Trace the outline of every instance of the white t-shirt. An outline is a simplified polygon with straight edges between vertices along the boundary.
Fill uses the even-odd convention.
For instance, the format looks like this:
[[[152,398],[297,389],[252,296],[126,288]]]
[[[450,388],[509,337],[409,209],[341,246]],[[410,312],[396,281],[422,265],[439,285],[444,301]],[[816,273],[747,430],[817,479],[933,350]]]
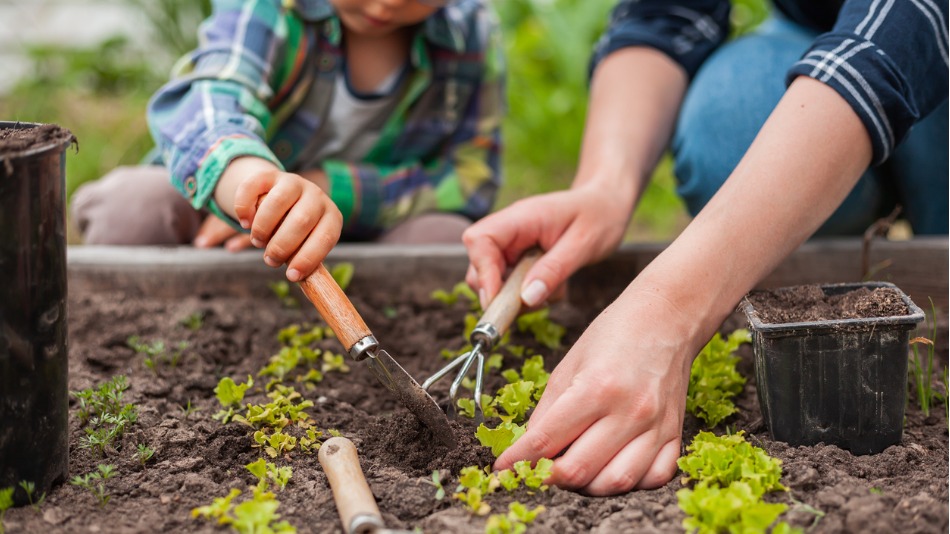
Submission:
[[[399,100],[407,66],[395,71],[388,76],[372,94],[360,94],[353,90],[348,81],[346,68],[342,69],[337,77],[327,117],[312,139],[303,160],[304,168],[317,168],[323,160],[332,159],[350,161],[359,161],[370,151],[378,139],[386,122],[392,114]]]

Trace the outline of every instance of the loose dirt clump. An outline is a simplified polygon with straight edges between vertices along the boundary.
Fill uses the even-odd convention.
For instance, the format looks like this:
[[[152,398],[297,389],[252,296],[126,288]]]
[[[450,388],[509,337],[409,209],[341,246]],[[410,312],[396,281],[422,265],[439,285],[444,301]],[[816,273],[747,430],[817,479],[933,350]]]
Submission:
[[[98,464],[114,464],[117,475],[105,482],[111,500],[101,507],[88,491],[67,483],[51,492],[37,511],[27,506],[6,512],[7,533],[72,533],[219,532],[227,529],[192,517],[191,511],[236,488],[248,496],[257,480],[243,466],[262,458],[294,469],[289,485],[277,494],[280,516],[302,532],[342,532],[333,498],[315,453],[307,454],[298,448],[272,459],[254,447],[253,429],[236,421],[223,424],[211,417],[222,408],[212,391],[223,376],[242,383],[250,374],[255,382],[244,402],[267,402],[264,386],[272,377],[257,374],[282,347],[277,333],[293,324],[321,324],[313,308],[300,296],[300,308],[285,308],[279,300],[204,295],[181,299],[152,298],[118,292],[89,295],[71,292],[68,304],[71,391],[96,386],[119,374],[129,377],[125,400],[139,406],[139,419],[103,457],[79,445],[86,432],[78,424],[75,399],[70,410],[70,477],[93,472]],[[749,381],[736,400],[739,412],[715,432],[745,430],[748,440],[784,462],[783,482],[791,491],[769,497],[790,505],[786,520],[811,532],[946,532],[948,527],[948,429],[944,412],[926,418],[910,404],[902,443],[874,456],[857,456],[833,446],[792,447],[771,440],[757,405],[751,346],[740,347],[740,371]],[[438,532],[482,532],[485,518],[470,516],[461,503],[452,499],[460,467],[491,464],[494,457],[473,438],[475,423],[463,419],[453,423],[462,446],[450,452],[434,444],[429,434],[360,363],[348,361],[350,372],[329,371],[310,389],[292,374],[283,379],[314,405],[306,411],[321,431],[337,430],[356,444],[366,476],[388,527]],[[528,531],[550,533],[682,532],[683,514],[677,506],[676,491],[683,487],[678,476],[663,488],[598,499],[555,488],[543,492],[495,492],[486,498],[494,513],[504,512],[513,500],[545,508]],[[351,297],[380,343],[420,382],[444,364],[440,351],[462,349],[466,302],[447,307],[435,301],[391,302],[384,293]],[[550,371],[598,311],[564,301],[551,308],[551,318],[567,327],[563,349],[547,350],[527,334],[514,332],[512,340],[542,354]],[[185,341],[187,347],[175,365],[160,359],[151,370],[127,342],[132,335],[146,341],[163,340],[168,348]],[[153,448],[155,456],[143,466],[134,453],[140,443]],[[431,472],[438,470],[448,497],[437,501]],[[687,416],[683,439],[688,442],[700,427],[696,419]],[[492,370],[485,386],[490,393],[506,381]],[[737,314],[722,327],[726,333],[745,325]],[[445,399],[449,380],[443,379],[434,390],[436,399]],[[340,353],[339,343],[333,338],[319,342],[319,347]],[[201,314],[200,328],[186,328],[183,319]],[[503,368],[520,367],[520,360],[507,355]]]

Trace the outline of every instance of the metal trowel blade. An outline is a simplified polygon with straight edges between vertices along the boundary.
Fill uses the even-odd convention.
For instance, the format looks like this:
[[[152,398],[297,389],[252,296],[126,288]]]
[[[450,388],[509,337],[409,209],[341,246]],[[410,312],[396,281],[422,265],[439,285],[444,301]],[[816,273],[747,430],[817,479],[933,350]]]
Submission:
[[[405,406],[432,431],[436,439],[444,445],[453,448],[457,446],[457,442],[446,415],[433,398],[384,350],[378,350],[375,355],[371,355],[365,359],[371,370],[384,386],[395,394],[401,403]]]

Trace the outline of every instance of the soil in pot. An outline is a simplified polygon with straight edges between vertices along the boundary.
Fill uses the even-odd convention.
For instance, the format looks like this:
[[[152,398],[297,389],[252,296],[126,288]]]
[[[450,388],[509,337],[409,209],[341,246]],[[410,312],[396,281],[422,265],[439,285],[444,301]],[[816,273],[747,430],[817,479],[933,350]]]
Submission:
[[[98,385],[121,373],[129,378],[126,400],[139,406],[139,418],[114,450],[105,450],[105,458],[79,446],[84,433],[75,416],[78,407],[74,399],[70,419],[70,476],[86,474],[105,462],[115,465],[117,474],[105,484],[112,499],[102,507],[88,491],[68,484],[52,492],[37,512],[27,506],[6,513],[8,532],[210,532],[227,530],[191,517],[191,510],[238,488],[248,494],[255,479],[243,466],[262,457],[245,425],[233,422],[224,425],[211,417],[221,408],[212,391],[222,376],[242,381],[252,374],[258,387],[270,378],[255,376],[281,348],[277,332],[291,324],[316,324],[316,313],[300,296],[301,308],[284,308],[278,299],[260,300],[208,295],[169,300],[114,293],[89,295],[69,294],[71,391]],[[758,411],[749,345],[741,349],[741,371],[749,380],[737,400],[740,412],[725,422],[733,430],[746,430],[749,440],[784,462],[784,482],[792,493],[774,497],[788,503],[789,495],[805,505],[793,505],[786,519],[798,526],[816,525],[811,532],[942,532],[948,527],[948,436],[945,416],[925,417],[910,407],[903,442],[879,455],[859,457],[833,446],[792,447],[770,440]],[[328,372],[312,390],[288,379],[314,406],[307,410],[321,430],[336,429],[356,443],[365,473],[389,528],[421,528],[426,532],[482,532],[485,518],[471,516],[452,498],[436,500],[431,471],[440,470],[447,493],[454,491],[460,466],[491,464],[493,457],[471,437],[472,423],[460,422],[465,444],[450,453],[434,448],[421,427],[366,370],[349,361],[350,373]],[[683,532],[675,492],[683,487],[678,476],[663,488],[598,499],[555,488],[536,494],[496,492],[487,498],[493,512],[504,512],[512,499],[546,508],[529,528],[529,532]],[[463,301],[449,307],[433,300],[393,302],[384,294],[350,296],[381,343],[417,379],[425,378],[444,364],[440,350],[462,348],[466,305]],[[293,468],[293,477],[284,491],[278,493],[280,516],[302,532],[342,532],[329,487],[315,456],[294,451],[287,458],[267,459]],[[130,336],[189,345],[175,366],[161,360],[151,370],[126,342]],[[551,318],[567,327],[564,346],[569,347],[599,310],[585,309],[582,304],[561,303],[551,308]],[[526,334],[516,333],[513,340],[543,354],[549,370],[567,349],[546,350]],[[146,444],[156,451],[144,468],[135,457],[136,444]],[[688,417],[683,439],[689,440],[699,429],[697,421]],[[202,317],[200,328],[188,329],[181,322],[197,313]],[[489,376],[488,389],[493,390],[505,382],[495,371]],[[745,324],[737,315],[722,328],[729,332]],[[248,390],[249,402],[266,401],[263,392]],[[319,345],[340,353],[336,340],[328,339]],[[444,395],[449,383],[439,382],[436,396]],[[423,277],[407,284],[432,284]],[[419,292],[424,295],[438,288],[432,285]]]

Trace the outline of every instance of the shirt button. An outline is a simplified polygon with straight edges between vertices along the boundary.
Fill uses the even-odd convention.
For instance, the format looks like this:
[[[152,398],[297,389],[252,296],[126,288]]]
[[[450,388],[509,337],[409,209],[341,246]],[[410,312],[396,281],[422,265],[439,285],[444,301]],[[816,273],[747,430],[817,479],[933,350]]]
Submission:
[[[191,198],[195,195],[197,188],[197,179],[193,176],[188,176],[184,182],[184,186],[186,191]]]
[[[319,61],[319,69],[324,72],[329,72],[333,70],[336,64],[335,58],[331,56],[322,56]]]
[[[292,150],[292,146],[290,142],[285,139],[276,142],[274,148],[275,155],[280,159],[285,159],[291,156]]]

